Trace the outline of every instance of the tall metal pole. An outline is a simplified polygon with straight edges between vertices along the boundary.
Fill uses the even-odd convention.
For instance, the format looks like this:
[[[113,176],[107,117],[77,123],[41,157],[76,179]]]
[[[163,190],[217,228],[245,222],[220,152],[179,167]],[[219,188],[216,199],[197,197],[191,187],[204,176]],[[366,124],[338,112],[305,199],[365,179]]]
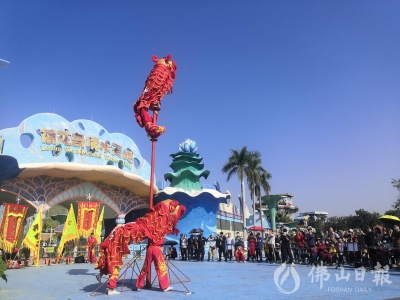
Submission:
[[[157,139],[155,138],[151,138],[152,145],[151,164],[150,186],[149,205],[149,209],[153,208],[154,189],[153,188],[154,183],[155,163],[155,157],[156,145]],[[156,110],[154,111],[153,112],[153,125],[156,125],[158,115],[158,111]]]

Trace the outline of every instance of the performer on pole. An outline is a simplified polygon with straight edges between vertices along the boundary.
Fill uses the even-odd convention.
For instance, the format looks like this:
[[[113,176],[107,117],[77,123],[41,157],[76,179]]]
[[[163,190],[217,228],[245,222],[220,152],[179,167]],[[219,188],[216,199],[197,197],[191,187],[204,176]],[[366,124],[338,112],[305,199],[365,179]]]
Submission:
[[[97,259],[95,253],[95,247],[97,243],[97,241],[95,237],[93,231],[88,239],[87,243],[88,253],[88,263],[96,263]]]
[[[152,110],[155,114],[160,110],[161,100],[166,93],[172,93],[172,88],[176,73],[177,67],[175,63],[171,58],[170,53],[169,56],[159,59],[155,56],[151,57],[155,64],[148,77],[145,83],[145,86],[141,95],[133,107],[136,119],[140,127],[144,127],[150,138],[151,139],[156,139],[165,132],[165,127],[156,125],[153,118],[149,114],[148,110]]]

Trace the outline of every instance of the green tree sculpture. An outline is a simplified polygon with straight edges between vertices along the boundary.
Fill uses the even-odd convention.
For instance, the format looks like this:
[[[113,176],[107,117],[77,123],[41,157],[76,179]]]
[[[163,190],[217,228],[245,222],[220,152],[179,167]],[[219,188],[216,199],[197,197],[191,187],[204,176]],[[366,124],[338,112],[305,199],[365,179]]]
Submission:
[[[169,155],[174,159],[170,166],[175,171],[164,174],[164,179],[171,182],[170,187],[180,188],[186,191],[201,190],[200,178],[204,177],[206,180],[210,173],[210,170],[203,170],[204,166],[201,162],[203,158],[198,156],[200,155],[194,152],[198,151],[197,150],[196,143],[189,139],[188,139],[181,143],[179,147],[181,151],[175,154]]]

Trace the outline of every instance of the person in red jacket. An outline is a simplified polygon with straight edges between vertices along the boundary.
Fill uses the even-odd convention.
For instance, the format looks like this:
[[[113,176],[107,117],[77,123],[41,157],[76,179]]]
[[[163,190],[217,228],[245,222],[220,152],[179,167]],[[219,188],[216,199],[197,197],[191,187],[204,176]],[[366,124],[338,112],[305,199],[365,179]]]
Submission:
[[[294,238],[297,244],[298,252],[299,259],[298,257],[299,263],[303,263],[302,262],[305,256],[305,237],[302,231],[298,230]]]
[[[242,245],[239,244],[235,252],[236,263],[241,261],[245,263],[246,263],[244,254],[244,250],[242,246]]]
[[[88,254],[88,263],[96,263],[97,259],[96,255],[95,254],[95,247],[97,243],[97,241],[95,237],[94,238],[94,233],[92,232],[87,242]]]
[[[256,243],[257,241],[252,232],[251,231],[247,240],[248,242],[248,260],[252,259],[253,262],[255,262],[256,256]]]

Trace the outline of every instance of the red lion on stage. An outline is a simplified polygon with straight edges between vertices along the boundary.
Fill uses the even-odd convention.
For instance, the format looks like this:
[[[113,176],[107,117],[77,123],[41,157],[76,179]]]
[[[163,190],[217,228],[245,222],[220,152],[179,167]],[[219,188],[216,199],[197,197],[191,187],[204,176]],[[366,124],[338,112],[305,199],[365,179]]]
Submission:
[[[173,82],[176,76],[177,67],[174,60],[171,60],[171,54],[167,55],[169,56],[159,59],[155,56],[151,57],[155,64],[148,77],[145,83],[145,86],[141,95],[133,107],[136,119],[140,127],[144,127],[150,138],[156,139],[165,132],[165,127],[154,125],[152,117],[151,118],[147,110],[156,111],[160,110],[161,100],[166,93],[172,92]]]
[[[151,264],[154,260],[156,270],[159,280],[160,288],[164,290],[170,290],[166,266],[162,252],[162,247],[165,235],[172,233],[178,234],[176,227],[179,220],[186,212],[186,208],[180,204],[175,200],[164,200],[156,205],[144,216],[130,223],[116,227],[107,238],[100,246],[101,255],[96,265],[95,269],[99,269],[100,273],[96,277],[100,283],[102,274],[109,275],[108,294],[120,294],[115,290],[119,275],[120,269],[123,265],[122,257],[130,252],[128,248],[131,240],[135,243],[142,242],[148,238],[148,248],[146,252],[145,262],[136,283],[138,291],[144,286],[144,281],[147,274],[147,284],[151,285]]]

